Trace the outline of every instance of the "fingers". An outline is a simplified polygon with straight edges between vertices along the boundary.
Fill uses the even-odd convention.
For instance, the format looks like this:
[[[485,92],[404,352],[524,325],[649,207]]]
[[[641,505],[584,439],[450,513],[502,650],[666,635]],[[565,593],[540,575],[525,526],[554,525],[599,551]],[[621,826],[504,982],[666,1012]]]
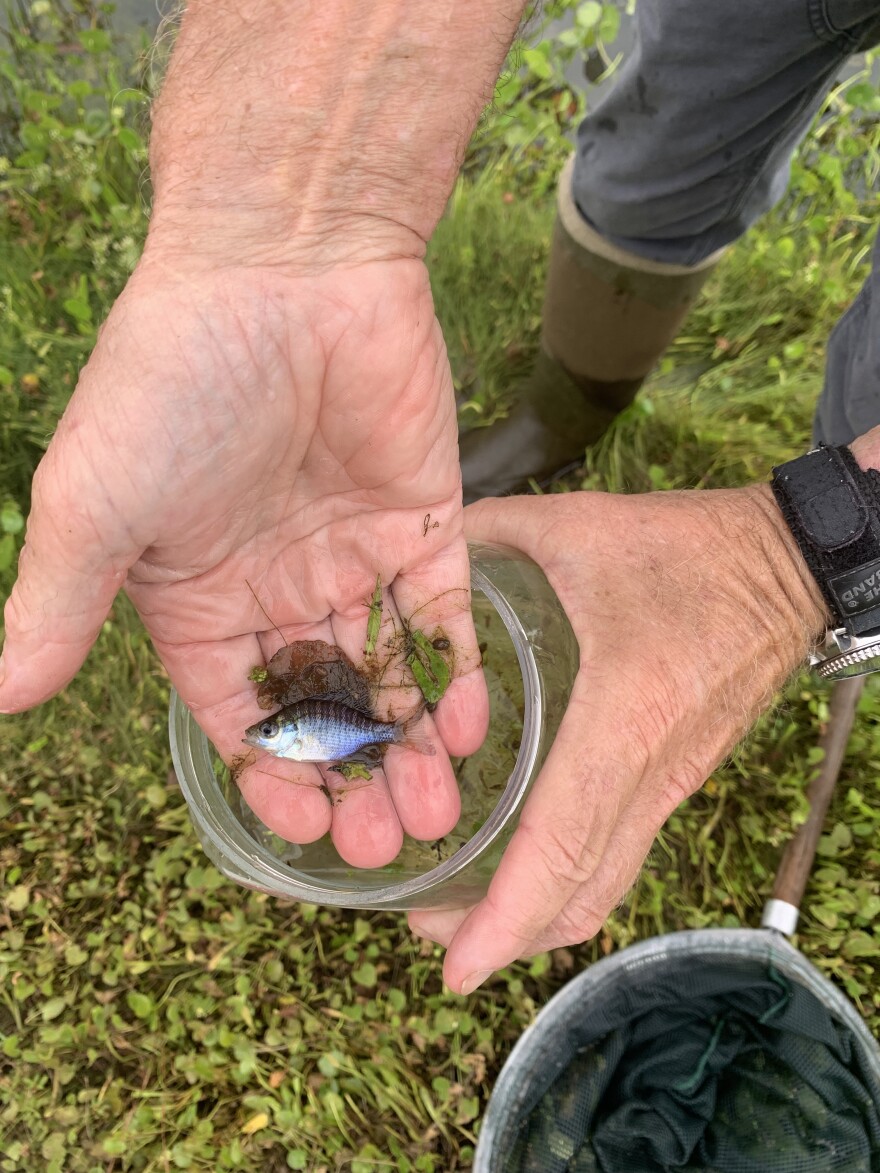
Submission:
[[[447,751],[430,714],[424,712],[413,730],[435,750],[432,756],[404,746],[390,746],[384,759],[384,775],[387,780],[389,800],[404,831],[417,839],[434,840],[446,835],[457,823],[460,813],[459,792]],[[423,700],[405,663],[400,637],[405,635],[394,600],[386,591],[383,603],[383,618],[376,642],[375,661],[381,673],[380,714],[383,718],[398,719],[403,715],[417,712]],[[370,612],[365,605],[363,614],[350,617],[336,614],[332,620],[335,641],[354,661],[362,661]],[[354,822],[364,800],[359,790],[357,801],[339,811],[334,822],[334,838],[337,832],[348,837],[348,822]]]
[[[237,779],[243,797],[254,814],[272,831],[286,841],[299,844],[308,844],[321,838],[331,830],[333,815],[331,803],[323,787],[320,772],[315,766],[280,761],[264,754],[256,763],[247,767]]]
[[[430,940],[447,948],[461,925],[475,906],[465,908],[416,910],[408,913],[408,923],[411,931],[417,936]]]
[[[470,568],[466,543],[461,539],[445,547],[432,560],[401,573],[395,580],[392,588],[395,602],[400,613],[413,628],[426,634],[429,639],[449,639],[453,680],[435,712],[435,724],[450,754],[466,756],[476,751],[482,743],[488,729],[489,701],[470,604]]]
[[[392,861],[401,850],[404,828],[416,838],[438,839],[457,823],[460,803],[451,763],[427,713],[419,721],[419,730],[438,750],[432,757],[404,747],[391,747],[385,759],[391,786],[383,769],[373,769],[370,783],[357,779],[350,784],[336,771],[259,754],[242,768],[236,779],[245,799],[256,815],[275,833],[292,842],[309,843],[329,832],[344,861],[356,867],[379,867]],[[264,715],[256,702],[256,688],[248,678],[251,669],[269,659],[284,642],[315,639],[338,644],[354,660],[362,660],[367,608],[355,621],[335,615],[333,623],[282,625],[279,630],[212,643],[177,645],[157,641],[157,648],[180,695],[223,758],[230,764],[242,756],[244,730]],[[395,709],[413,710],[422,698],[411,682],[397,683],[392,672],[388,683]],[[389,613],[386,623],[396,621]]]
[[[563,946],[581,943],[593,937],[636,880],[643,863],[668,816],[704,781],[707,769],[696,774],[679,747],[674,747],[650,773],[639,776],[635,784],[637,788],[607,837],[597,833],[595,844],[598,859],[592,869],[585,868],[583,881],[572,888],[569,880],[579,871],[563,856],[556,889],[567,896],[560,907],[558,899],[547,901],[545,917],[538,915],[526,923],[526,915],[517,922],[520,958]],[[470,992],[493,970],[499,968],[498,953],[485,943],[499,912],[509,920],[517,912],[504,904],[504,890],[494,900],[491,887],[488,897],[457,924],[454,919],[420,914],[416,929],[449,948],[445,978],[452,987],[461,979],[461,992]],[[710,749],[712,763],[721,759],[730,744],[726,739]],[[495,879],[502,878],[506,855]],[[464,967],[472,971],[463,979],[459,978]]]
[[[461,811],[461,803],[457,784],[450,760],[428,716],[423,719],[428,737],[437,747],[436,755],[430,757],[413,750],[395,747],[390,748],[385,758],[385,770],[397,814],[406,832],[414,838],[429,841],[439,839],[448,834],[457,824]]]
[[[257,704],[255,686],[247,677],[253,666],[263,663],[263,653],[257,635],[246,635],[219,642],[178,645],[156,641],[156,648],[179,695],[224,761],[234,767],[237,763],[236,781],[249,808],[275,833],[292,843],[311,843],[329,831],[333,812],[322,786],[320,771],[313,765],[292,762],[249,750],[242,740],[246,729],[266,714]]]
[[[463,677],[453,680],[434,714],[434,722],[446,751],[454,756],[466,757],[478,750],[485,737],[489,719],[489,700],[483,670],[479,669]]]
[[[55,449],[45,457],[35,478],[26,543],[20,557],[17,580],[4,609],[5,634],[0,685],[0,712],[15,712],[40,703],[57,693],[77,672],[93,644],[137,551],[130,547],[124,534],[114,531],[99,485],[84,482],[82,470]]]
[[[333,818],[331,832],[333,843],[342,858],[353,867],[364,868],[381,867],[391,862],[398,854],[402,846],[404,833],[382,769],[374,769],[370,780],[348,782],[338,773],[323,771],[331,797]]]
[[[674,808],[663,805],[663,797],[652,788],[647,792],[636,796],[615,827],[599,865],[588,882],[580,886],[550,924],[533,940],[526,956],[569,945],[578,944],[594,937],[612,912],[619,906],[633,886],[659,832]]]
[[[547,508],[547,499],[540,496],[523,496],[484,499],[467,506],[464,512],[465,533],[468,539],[503,544],[525,552],[543,564],[542,560],[536,557],[537,549],[546,537],[551,521]],[[554,515],[558,516],[561,510],[567,503],[558,495],[553,498]]]
[[[675,807],[664,790],[652,786],[647,792],[637,792],[622,814],[609,838],[601,860],[591,878],[577,888],[553,920],[531,941],[524,944],[520,958],[566,946],[583,943],[594,936],[632,888],[660,830]],[[449,948],[456,934],[473,910],[466,908],[447,910],[422,910],[409,913],[410,928],[416,934]]]
[[[603,857],[622,807],[626,804],[643,771],[641,763],[616,757],[621,751],[616,739],[612,745],[602,735],[602,691],[600,682],[594,679],[588,688],[582,673],[575,685],[570,704],[548,759],[523,809],[519,825],[492,880],[486,898],[467,916],[452,941],[443,970],[450,988],[468,993],[488,975],[526,953],[560,914],[579,888],[590,880]]]

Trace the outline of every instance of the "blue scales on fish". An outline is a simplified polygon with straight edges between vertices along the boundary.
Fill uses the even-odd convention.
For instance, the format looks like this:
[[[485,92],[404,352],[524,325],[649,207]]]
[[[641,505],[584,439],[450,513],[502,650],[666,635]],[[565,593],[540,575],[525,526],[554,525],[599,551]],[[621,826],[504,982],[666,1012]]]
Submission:
[[[434,754],[434,748],[425,733],[414,729],[424,710],[421,706],[416,712],[401,720],[388,722],[377,720],[364,713],[337,702],[312,699],[290,705],[249,727],[245,732],[244,743],[260,748],[277,757],[300,762],[327,763],[357,760],[372,748],[375,756],[377,748],[392,744],[410,748],[427,755]]]

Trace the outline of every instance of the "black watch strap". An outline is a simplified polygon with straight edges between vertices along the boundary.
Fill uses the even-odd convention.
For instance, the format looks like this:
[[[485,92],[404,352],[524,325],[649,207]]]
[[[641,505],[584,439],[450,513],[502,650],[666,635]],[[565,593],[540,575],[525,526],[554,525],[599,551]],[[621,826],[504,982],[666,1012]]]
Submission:
[[[773,469],[772,489],[785,519],[837,622],[852,636],[880,629],[880,472],[861,470],[848,447],[822,447]]]

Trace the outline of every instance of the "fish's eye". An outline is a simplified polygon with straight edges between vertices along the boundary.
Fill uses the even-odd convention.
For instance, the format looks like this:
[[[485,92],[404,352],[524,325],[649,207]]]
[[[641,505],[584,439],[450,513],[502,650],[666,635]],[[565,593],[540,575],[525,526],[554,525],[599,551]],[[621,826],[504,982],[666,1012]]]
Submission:
[[[277,733],[278,729],[277,722],[273,721],[265,721],[259,725],[259,731],[262,736],[268,738],[274,737]]]

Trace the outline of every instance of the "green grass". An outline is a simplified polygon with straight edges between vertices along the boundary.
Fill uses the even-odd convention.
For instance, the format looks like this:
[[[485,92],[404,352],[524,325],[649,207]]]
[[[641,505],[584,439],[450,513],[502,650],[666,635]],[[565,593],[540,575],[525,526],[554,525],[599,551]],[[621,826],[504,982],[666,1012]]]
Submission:
[[[5,1173],[146,1170],[413,1170],[448,1173],[469,1168],[478,1122],[502,1062],[537,1008],[581,966],[637,939],[679,928],[757,923],[782,846],[804,812],[804,782],[827,710],[827,689],[806,677],[795,681],[738,752],[668,824],[634,892],[593,942],[505,970],[484,992],[465,1000],[442,990],[440,950],[410,939],[402,917],[285,905],[227,883],[201,854],[173,779],[166,740],[167,681],[129,605],[120,599],[86,667],[60,697],[35,712],[0,720],[0,1168]],[[59,22],[54,3],[0,60],[0,511],[0,589],[10,587],[31,474],[102,320],[137,256],[145,227],[142,71],[115,51],[95,11]],[[563,491],[581,485],[630,491],[765,479],[773,462],[804,449],[821,377],[824,339],[862,278],[877,201],[844,190],[871,190],[877,154],[877,95],[862,82],[835,100],[796,164],[789,201],[728,255],[661,371]],[[502,411],[536,344],[555,174],[565,151],[553,82],[532,73],[506,87],[477,137],[468,172],[432,245],[430,266],[467,424],[485,423]],[[808,896],[798,945],[851,997],[874,1030],[880,1029],[880,784],[880,687],[875,679],[866,691]],[[530,134],[518,132],[517,111],[529,100]]]

